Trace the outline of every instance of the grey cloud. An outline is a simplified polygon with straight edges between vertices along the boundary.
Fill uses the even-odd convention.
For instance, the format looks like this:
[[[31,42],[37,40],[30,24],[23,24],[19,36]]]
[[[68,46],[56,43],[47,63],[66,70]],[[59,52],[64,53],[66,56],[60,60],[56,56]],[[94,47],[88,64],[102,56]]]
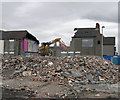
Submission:
[[[3,7],[2,18],[3,16],[2,23],[3,29],[8,30],[14,30],[27,29],[31,33],[37,37],[40,41],[47,41],[58,36],[64,39],[65,41],[65,43],[69,44],[72,35],[73,37],[74,33],[73,29],[77,26],[84,24],[82,23],[72,25],[72,22],[74,22],[77,20],[81,21],[82,20],[89,19],[90,21],[105,22],[107,23],[108,22],[112,24],[115,23],[117,23],[116,18],[117,20],[117,10],[116,12],[117,7],[117,3],[93,3],[87,2],[63,3],[55,3],[57,2],[51,3],[43,3],[39,2],[35,3],[31,2],[25,3],[27,2],[17,3],[12,2],[10,3],[3,3]],[[83,22],[87,25],[89,24],[87,22]],[[70,24],[69,26],[68,24],[69,22]],[[115,28],[113,28],[112,33],[114,29]]]
[[[97,21],[102,21],[109,22],[118,23],[118,3],[100,3],[97,5],[98,4],[94,5],[95,6],[91,9],[90,10],[90,11],[82,16],[82,18],[84,18]]]
[[[37,7],[30,7],[31,5],[31,3],[7,3],[3,4],[3,25],[4,25],[10,21],[12,21],[9,23],[12,23],[14,28],[14,22],[16,25],[16,27],[20,27],[24,26],[28,27],[28,26],[33,28],[39,25],[42,27],[47,26],[44,24],[55,24],[64,23],[68,21],[70,21],[76,19],[88,19],[100,21],[105,21],[116,22],[117,16],[116,17],[116,12],[110,10],[113,13],[109,13],[109,10],[111,7],[117,7],[114,5],[115,6],[111,6],[114,4],[112,3],[106,3],[108,4],[100,3],[36,3],[38,4]],[[97,6],[97,5],[101,5],[102,6]],[[22,10],[18,10],[18,8],[20,9]],[[33,3],[32,3],[33,5],[35,4]],[[108,6],[106,6],[106,5],[110,5]],[[20,12],[23,11],[23,13]],[[29,6],[27,5],[30,4]],[[101,9],[102,7],[102,11]],[[9,26],[11,26],[10,24]]]

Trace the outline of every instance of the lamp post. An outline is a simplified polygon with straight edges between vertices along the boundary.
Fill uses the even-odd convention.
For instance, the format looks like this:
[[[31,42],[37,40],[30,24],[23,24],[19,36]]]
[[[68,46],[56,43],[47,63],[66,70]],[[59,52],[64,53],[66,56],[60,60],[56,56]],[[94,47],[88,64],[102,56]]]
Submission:
[[[104,36],[103,35],[103,28],[105,28],[105,26],[102,26],[102,58],[103,56],[103,44],[104,46],[103,40]]]

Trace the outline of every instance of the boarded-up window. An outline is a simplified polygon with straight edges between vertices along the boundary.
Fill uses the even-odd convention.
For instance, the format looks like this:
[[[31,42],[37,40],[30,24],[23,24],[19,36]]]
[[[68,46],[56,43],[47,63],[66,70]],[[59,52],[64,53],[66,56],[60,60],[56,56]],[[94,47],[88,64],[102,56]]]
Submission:
[[[14,51],[14,40],[9,40],[9,49],[10,51]]]
[[[24,39],[23,42],[23,47],[24,51],[28,51],[28,40]]]
[[[82,47],[93,47],[93,39],[82,39]]]

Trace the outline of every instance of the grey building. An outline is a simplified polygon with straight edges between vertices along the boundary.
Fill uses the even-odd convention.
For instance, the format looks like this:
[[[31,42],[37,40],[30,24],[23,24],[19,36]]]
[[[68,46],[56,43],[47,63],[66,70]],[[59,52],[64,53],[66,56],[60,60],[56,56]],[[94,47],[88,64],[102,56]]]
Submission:
[[[74,31],[76,31],[74,36],[72,37],[72,41],[70,43],[70,51],[75,51],[73,52],[80,51],[80,54],[84,56],[88,55],[92,55],[101,56],[102,54],[102,35],[100,33],[100,27],[98,23],[96,23],[96,28],[75,28]]]
[[[15,55],[15,56],[19,55],[23,55],[32,53],[36,53],[38,52],[39,42],[36,38],[37,37],[35,37],[27,31],[25,30],[21,30],[23,31],[0,31],[0,35],[2,36],[0,40],[0,41],[3,45],[2,46],[2,54],[7,55]]]
[[[110,56],[115,55],[115,37],[105,37],[101,34],[100,33],[100,26],[97,22],[96,25],[96,27],[94,28],[75,28],[74,30],[76,31],[74,36],[72,37],[72,41],[70,43],[70,50],[75,52],[76,51],[80,51],[80,54],[84,56],[87,56],[85,55],[89,56],[93,55],[98,56],[102,56],[102,51],[103,53],[103,55]],[[102,41],[103,43],[103,48],[102,45]]]
[[[115,45],[115,37],[104,37],[103,40],[103,55],[106,56],[111,56],[115,55],[116,48]]]

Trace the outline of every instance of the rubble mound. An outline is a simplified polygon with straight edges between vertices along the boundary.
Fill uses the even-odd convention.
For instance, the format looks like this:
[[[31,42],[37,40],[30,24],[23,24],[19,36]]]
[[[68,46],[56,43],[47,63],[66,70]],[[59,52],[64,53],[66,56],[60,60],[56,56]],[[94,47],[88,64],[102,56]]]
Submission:
[[[13,78],[18,77],[31,77],[31,80],[35,81],[39,81],[48,82],[55,81],[59,83],[60,84],[66,84],[70,86],[78,85],[83,84],[91,84],[108,83],[112,83],[110,84],[117,83],[118,81],[118,66],[115,65],[111,62],[100,57],[96,56],[89,56],[85,57],[81,56],[69,57],[71,56],[65,57],[50,57],[32,56],[28,57],[22,56],[19,56],[15,57],[4,57],[2,63],[3,73],[3,77]]]

